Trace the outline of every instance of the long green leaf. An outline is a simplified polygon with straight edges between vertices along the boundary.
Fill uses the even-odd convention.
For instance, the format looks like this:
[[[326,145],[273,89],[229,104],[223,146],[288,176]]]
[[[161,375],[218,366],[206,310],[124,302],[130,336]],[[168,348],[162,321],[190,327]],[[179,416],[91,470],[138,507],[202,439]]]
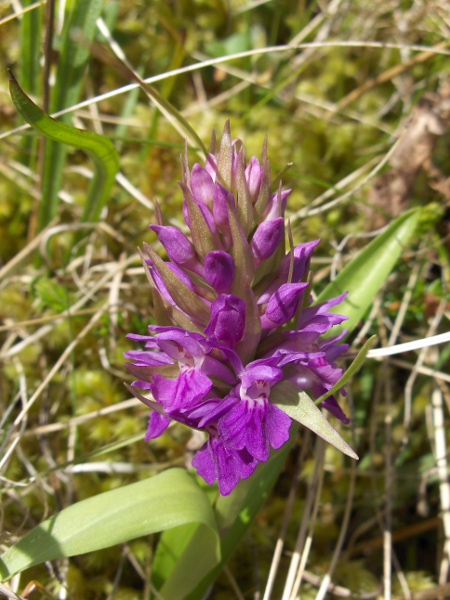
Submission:
[[[213,512],[207,496],[188,473],[181,469],[170,469],[152,478],[107,492],[79,502],[65,509],[35,528],[5,552],[0,560],[0,574],[2,582],[26,569],[43,562],[93,551],[112,546],[142,536],[191,523],[199,523],[207,553],[192,569],[192,576],[195,583],[216,565],[220,559],[219,537]],[[187,588],[194,585],[186,581]]]
[[[47,115],[25,94],[12,74],[10,73],[10,86],[11,96],[17,109],[26,121],[35,129],[50,140],[63,143],[84,150],[93,160],[95,167],[95,173],[88,192],[83,214],[83,221],[94,221],[98,220],[101,210],[109,198],[114,181],[119,168],[119,157],[114,145],[109,139],[94,133],[78,129],[57,121]]]
[[[341,271],[334,281],[329,284],[319,296],[316,303],[321,303],[348,291],[348,298],[334,310],[347,316],[348,320],[341,325],[333,328],[329,335],[335,335],[345,329],[351,332],[356,326],[371,305],[375,297],[386,281],[395,264],[400,257],[415,232],[421,213],[420,209],[413,209],[395,220],[386,231],[376,238],[353,260]]]
[[[196,523],[190,523],[163,532],[158,543],[152,564],[152,581],[156,589],[160,589],[164,584],[170,574],[175,568],[180,558],[184,553],[198,527]],[[217,498],[217,486],[209,486],[200,476],[195,475],[197,482],[208,497],[211,505],[213,505]],[[199,582],[197,578],[195,585]]]

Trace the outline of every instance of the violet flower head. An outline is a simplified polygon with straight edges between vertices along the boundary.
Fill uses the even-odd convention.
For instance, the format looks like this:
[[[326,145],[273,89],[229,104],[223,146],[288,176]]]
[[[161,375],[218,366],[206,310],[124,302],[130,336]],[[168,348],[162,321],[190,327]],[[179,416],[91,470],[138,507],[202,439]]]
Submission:
[[[265,146],[260,160],[253,156],[247,163],[242,142],[231,138],[230,127],[227,122],[219,147],[214,136],[205,166],[196,163],[190,170],[186,152],[182,159],[183,178],[180,184],[184,199],[183,214],[188,230],[187,235],[172,225],[165,225],[159,210],[156,224],[151,227],[166,250],[168,260],[163,260],[148,246],[143,247],[147,255],[143,260],[151,288],[157,326],[149,326],[149,336],[129,334],[130,338],[145,345],[142,349],[126,353],[128,370],[135,376],[135,393],[151,410],[146,441],[162,435],[172,420],[205,432],[208,439],[193,459],[193,465],[208,484],[217,482],[221,495],[228,495],[241,480],[249,477],[259,464],[268,460],[271,450],[281,448],[289,439],[291,418],[271,400],[278,385],[286,380],[298,391],[306,391],[316,398],[329,391],[340,379],[342,371],[334,362],[348,347],[337,338],[321,337],[347,317],[330,312],[346,295],[311,307],[308,279],[311,258],[318,241],[301,244],[286,250],[284,212],[289,191],[271,191],[270,169]],[[349,422],[334,396],[329,396],[321,405],[344,423]]]

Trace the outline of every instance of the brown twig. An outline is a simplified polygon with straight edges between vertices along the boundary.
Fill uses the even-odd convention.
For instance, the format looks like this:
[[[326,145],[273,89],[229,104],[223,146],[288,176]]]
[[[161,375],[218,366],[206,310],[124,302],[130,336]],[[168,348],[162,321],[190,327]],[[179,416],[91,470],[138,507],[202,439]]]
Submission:
[[[405,63],[396,65],[378,76],[368,80],[362,85],[343,97],[337,104],[337,109],[342,110],[357,100],[361,96],[375,87],[392,79],[409,70],[415,66],[423,63],[435,56],[435,51],[425,51],[418,54],[413,58]],[[447,39],[433,46],[437,50],[445,49],[450,43]]]

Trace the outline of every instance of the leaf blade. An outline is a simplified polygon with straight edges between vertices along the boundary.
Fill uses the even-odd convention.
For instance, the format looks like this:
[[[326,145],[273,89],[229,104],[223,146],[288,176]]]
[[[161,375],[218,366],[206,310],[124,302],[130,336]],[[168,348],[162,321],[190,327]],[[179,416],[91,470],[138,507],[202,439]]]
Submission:
[[[312,399],[304,392],[299,392],[295,385],[287,381],[282,381],[273,390],[271,396],[271,401],[294,420],[308,428],[327,442],[351,458],[358,459],[358,456],[333,427],[323,414]]]
[[[349,296],[336,308],[336,312],[348,316],[348,320],[341,325],[334,327],[329,335],[337,335],[345,329],[350,333],[354,329],[369,307],[376,295],[382,287],[397,261],[400,257],[405,246],[410,240],[416,229],[421,213],[421,209],[413,209],[395,220],[386,231],[376,238],[354,259],[344,267],[335,280],[330,283],[317,298],[316,305],[347,292]]]
[[[170,469],[151,478],[86,499],[66,508],[31,531],[5,552],[0,560],[0,574],[3,581],[34,565],[59,558],[81,554],[104,548],[155,532],[193,522],[198,523],[206,530],[202,533],[207,541],[210,561],[205,566],[205,571],[210,570],[219,559],[219,541],[216,523],[209,500],[206,495],[187,472],[181,469]],[[160,510],[163,505],[164,511]]]
[[[114,145],[109,139],[92,132],[81,130],[55,120],[41,110],[24,92],[11,72],[9,72],[11,97],[17,109],[26,121],[36,130],[50,140],[63,143],[84,150],[93,160],[95,167],[94,178],[89,189],[83,214],[83,221],[94,221],[98,220],[101,210],[109,198],[110,192],[115,180],[116,175],[119,170],[119,156]]]

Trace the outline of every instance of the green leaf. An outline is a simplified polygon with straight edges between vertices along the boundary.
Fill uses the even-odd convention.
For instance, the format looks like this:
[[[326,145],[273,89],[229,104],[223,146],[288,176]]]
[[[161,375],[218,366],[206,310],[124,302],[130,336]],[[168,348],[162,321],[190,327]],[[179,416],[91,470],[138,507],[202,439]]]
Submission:
[[[63,510],[34,529],[4,553],[0,561],[0,574],[2,582],[26,569],[43,562],[93,551],[108,547],[156,532],[190,523],[200,523],[206,554],[196,564],[191,573],[196,582],[217,564],[220,559],[219,538],[213,512],[207,496],[188,473],[181,469],[170,469],[149,479],[110,491],[79,502]],[[186,581],[186,591],[193,585]]]
[[[68,5],[70,7],[65,16],[63,31],[61,37],[60,53],[57,66],[56,80],[52,96],[51,111],[55,112],[75,104],[78,100],[85,73],[86,66],[91,54],[90,43],[94,38],[96,30],[96,21],[100,17],[105,0],[84,0],[80,2],[73,2]],[[72,119],[68,115],[66,119]]]
[[[95,166],[95,173],[89,189],[83,215],[83,221],[97,221],[103,207],[108,200],[112,186],[119,168],[119,157],[113,143],[108,139],[92,132],[80,130],[55,120],[43,112],[23,91],[10,71],[10,88],[11,96],[16,107],[26,121],[36,130],[51,140],[64,143],[83,150],[92,158]]]
[[[152,567],[152,581],[156,589],[160,589],[174,570],[180,558],[185,552],[188,545],[199,526],[194,523],[184,525],[168,530],[164,531],[158,543]]]
[[[156,589],[160,589],[174,570],[180,558],[185,551],[193,536],[199,526],[195,523],[188,523],[188,524],[164,531],[161,536],[155,552],[154,559],[152,563],[152,580]],[[217,498],[217,485],[209,485],[199,476],[194,474],[197,483],[208,497],[211,505],[213,505]],[[198,583],[200,577],[194,584]],[[209,550],[205,548],[206,553]]]
[[[40,64],[42,37],[42,29],[43,5],[35,9],[27,11],[22,15],[20,27],[20,72],[24,87],[28,93],[38,95],[41,85],[41,76],[42,68]],[[25,0],[22,4],[24,8],[33,4],[33,0]]]
[[[351,332],[356,326],[371,305],[376,295],[385,283],[395,264],[402,254],[415,231],[421,214],[421,210],[415,209],[406,213],[393,222],[387,230],[375,239],[354,259],[341,271],[334,281],[329,284],[319,296],[315,304],[321,303],[348,291],[348,297],[334,310],[349,317],[342,325],[333,328],[329,335],[336,335],[345,329]]]
[[[271,395],[271,401],[294,420],[308,428],[339,450],[351,458],[358,459],[356,454],[333,427],[312,399],[304,392],[299,392],[297,387],[288,381],[283,381],[273,388]]]

